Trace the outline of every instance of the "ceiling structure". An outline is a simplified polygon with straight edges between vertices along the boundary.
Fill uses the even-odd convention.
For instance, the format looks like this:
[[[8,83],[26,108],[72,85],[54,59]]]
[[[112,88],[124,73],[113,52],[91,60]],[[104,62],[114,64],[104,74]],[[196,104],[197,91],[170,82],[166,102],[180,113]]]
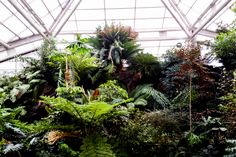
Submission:
[[[64,40],[70,41],[75,39],[76,34],[79,33],[85,36],[92,36],[98,26],[102,26],[113,23],[126,25],[130,26],[139,33],[138,41],[145,50],[160,56],[165,50],[179,43],[183,43],[190,40],[206,40],[213,39],[216,35],[215,31],[218,23],[231,23],[235,17],[233,13],[229,8],[235,3],[235,0],[0,0],[0,63],[13,58],[18,55],[30,53],[36,50],[40,46],[43,39],[54,37],[63,45]]]

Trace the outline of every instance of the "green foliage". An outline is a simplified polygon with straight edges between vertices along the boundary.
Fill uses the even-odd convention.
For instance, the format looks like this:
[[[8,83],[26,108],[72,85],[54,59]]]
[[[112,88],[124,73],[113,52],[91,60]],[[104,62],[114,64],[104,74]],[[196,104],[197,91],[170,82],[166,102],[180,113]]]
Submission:
[[[226,155],[225,153],[224,157],[231,157],[236,155],[236,140],[234,139],[232,139],[228,140],[230,139],[226,140],[227,144],[228,144],[225,150],[226,152],[225,151]]]
[[[131,96],[135,99],[142,98],[148,101],[148,104],[154,109],[161,108],[165,108],[169,106],[170,105],[170,101],[166,98],[164,94],[154,89],[151,84],[143,84],[145,85],[140,85],[138,86],[132,91]]]
[[[90,101],[90,97],[86,94],[84,89],[82,87],[78,86],[70,86],[68,87],[58,87],[56,90],[58,96],[61,97],[65,98],[71,101],[73,101],[77,103],[82,104],[86,103]]]
[[[98,94],[97,98],[100,102],[101,101],[107,102],[112,104],[124,101],[124,100],[128,99],[128,95],[127,91],[120,87],[117,82],[116,80],[111,81],[111,80],[107,81],[106,83],[102,84],[98,87],[99,92],[99,96]]]
[[[91,56],[89,52],[84,50],[86,48],[82,47],[81,49],[77,49],[77,51],[72,51],[73,50],[69,49],[71,51],[66,52],[55,52],[50,55],[50,61],[49,63],[50,65],[58,68],[60,72],[59,75],[59,85],[63,85],[64,83],[64,74],[66,70],[66,60],[68,63],[70,74],[70,78],[71,84],[78,84],[79,81],[81,81],[81,79],[86,79],[91,71],[97,68],[99,64],[97,58]],[[89,50],[88,47],[87,50]]]
[[[172,127],[175,129],[171,131],[172,126],[171,125],[175,123],[171,117],[166,114],[162,114],[162,111],[158,112],[139,112],[135,113],[134,118],[130,119],[127,123],[118,134],[118,147],[114,149],[121,154],[125,156],[133,156],[137,157],[148,156],[152,157],[157,156],[175,156],[175,148],[178,142],[178,137],[174,135],[178,129],[178,125]]]
[[[171,104],[171,109],[181,111],[187,111],[188,109],[190,93],[188,85],[184,90],[179,92],[177,96],[172,99],[171,103],[172,105]],[[197,102],[199,98],[199,94],[196,89],[198,87],[194,86],[193,86],[191,90],[191,102],[193,103]]]
[[[0,81],[2,81],[2,83],[0,85],[0,100],[0,105],[3,105],[6,100],[10,100],[13,103],[15,103],[17,99],[19,99],[26,93],[30,92],[30,84],[26,84],[16,78],[12,77],[13,78],[7,77],[2,77]]]
[[[86,122],[100,123],[106,117],[102,116],[110,112],[116,105],[110,105],[104,102],[95,101],[93,102],[89,102],[88,104],[80,105],[66,99],[59,97],[58,98],[42,97],[44,103],[46,103],[51,105],[56,108],[55,109],[66,112],[76,118]]]
[[[200,143],[201,143],[201,137],[200,137],[197,135],[193,133],[188,133],[187,136],[188,143],[191,147]]]
[[[80,149],[81,149],[81,153],[80,153],[79,157],[115,157],[115,155],[112,150],[112,146],[111,145],[107,143],[107,138],[103,137],[96,135],[98,136],[88,136],[83,140],[83,144]]]
[[[115,25],[113,24],[109,26],[107,25],[103,28],[99,27],[96,32],[96,37],[93,37],[88,40],[95,49],[95,52],[97,56],[101,62],[101,69],[97,72],[96,76],[96,80],[95,78],[93,78],[93,82],[94,82],[100,78],[104,80],[108,79],[110,76],[111,78],[110,79],[114,79],[114,75],[111,74],[118,74],[118,72],[122,71],[125,64],[125,62],[129,62],[129,61],[134,55],[140,51],[142,51],[139,47],[139,46],[136,42],[137,33],[130,28],[132,27],[128,27],[120,25]],[[104,73],[108,74],[106,75],[108,76],[104,77]]]
[[[81,38],[80,34],[77,34],[77,38],[76,41],[70,43],[66,48],[72,52],[72,54],[77,53],[78,51],[82,53],[87,53],[91,51],[86,44],[87,42],[88,44],[88,38]]]
[[[111,44],[115,43],[115,41],[119,41],[122,43],[124,43],[135,40],[137,36],[137,33],[132,30],[131,27],[128,27],[120,25],[115,25],[113,24],[109,26],[107,24],[104,28],[98,27],[96,33],[96,37],[92,38],[90,38],[90,42],[91,42],[93,47],[99,50],[103,48],[108,48],[112,45]]]
[[[73,74],[78,82],[80,81],[81,77],[82,77],[97,67],[98,67],[97,60],[95,57],[90,57],[92,56],[88,53],[81,54],[79,53],[76,55],[72,55],[68,56],[68,60],[70,63],[71,68],[73,72]]]
[[[137,54],[131,58],[130,63],[133,65],[129,67],[137,72],[141,72],[144,76],[145,75],[150,78],[156,76],[157,76],[161,69],[160,64],[157,58],[151,54],[145,53],[139,53]]]
[[[73,150],[65,143],[59,143],[59,148],[62,152],[64,154],[68,157],[79,157],[79,152]]]
[[[226,69],[229,70],[236,69],[236,45],[235,47],[236,41],[236,32],[234,29],[224,33],[220,33],[216,38],[216,40],[213,47],[213,50],[216,55],[220,60],[220,62],[222,62]]]

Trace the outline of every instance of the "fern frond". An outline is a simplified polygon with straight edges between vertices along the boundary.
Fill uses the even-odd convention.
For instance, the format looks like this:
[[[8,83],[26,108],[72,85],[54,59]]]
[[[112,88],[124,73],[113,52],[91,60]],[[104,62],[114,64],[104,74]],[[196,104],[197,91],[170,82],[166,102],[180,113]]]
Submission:
[[[23,148],[23,144],[18,144],[20,143],[13,145],[15,144],[9,143],[11,144],[6,145],[6,147],[3,151],[4,155],[5,154],[12,152],[18,151],[22,149]]]
[[[107,143],[107,138],[99,136],[87,136],[83,141],[83,145],[81,147],[82,152],[81,152],[79,157],[115,157],[115,155],[112,150],[112,146],[111,145]]]
[[[138,86],[132,91],[131,96],[135,97],[133,98],[135,99],[142,98],[146,100],[148,100],[153,99],[155,104],[162,106],[160,107],[164,108],[170,105],[170,101],[166,98],[164,94],[160,92],[153,88],[151,84],[143,84],[145,85],[140,85]],[[154,106],[157,107],[159,106]],[[149,102],[150,104],[150,101]]]
[[[90,122],[94,120],[98,122],[100,120],[102,120],[101,116],[108,113],[116,106],[114,105],[110,105],[104,102],[94,101],[87,104],[81,105],[75,103],[66,99],[59,97],[58,98],[42,97],[44,103],[45,103],[49,104],[53,106],[58,110],[60,110],[68,113],[74,117],[81,120]]]

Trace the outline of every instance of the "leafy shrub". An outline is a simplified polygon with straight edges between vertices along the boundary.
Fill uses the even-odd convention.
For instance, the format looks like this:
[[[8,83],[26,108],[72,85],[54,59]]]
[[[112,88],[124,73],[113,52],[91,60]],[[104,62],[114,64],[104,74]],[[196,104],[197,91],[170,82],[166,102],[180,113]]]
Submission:
[[[235,29],[231,29],[233,30],[228,31],[225,33],[220,33],[216,38],[213,48],[213,50],[216,55],[220,60],[220,62],[222,62],[226,69],[229,70],[236,69],[236,45],[236,33]]]

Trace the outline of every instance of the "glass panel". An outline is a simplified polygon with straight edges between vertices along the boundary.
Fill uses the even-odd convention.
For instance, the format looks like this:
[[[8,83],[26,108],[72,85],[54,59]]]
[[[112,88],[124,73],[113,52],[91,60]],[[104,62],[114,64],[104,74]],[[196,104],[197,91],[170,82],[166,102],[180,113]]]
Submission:
[[[167,36],[170,37],[186,37],[186,36],[185,32],[181,31],[167,31]]]
[[[59,6],[58,0],[42,0],[46,5],[49,10],[53,10]],[[36,0],[38,1],[40,0]]]
[[[128,19],[132,18],[133,20],[134,16],[134,9],[116,9],[114,10],[106,10],[106,18],[109,19]]]
[[[89,20],[93,19],[104,20],[104,11],[102,10],[76,10],[74,14],[76,15],[77,20]]]
[[[194,11],[196,13],[200,13],[204,11],[210,4],[212,1],[208,0],[197,0],[195,4],[193,6],[191,10],[192,11]],[[202,9],[199,9],[199,7],[200,5],[201,7],[200,8]]]
[[[137,7],[150,7],[163,6],[162,2],[160,1],[162,0],[136,0],[137,2]]]
[[[0,21],[2,21],[6,19],[7,18],[12,15],[10,11],[6,8],[5,9],[5,5],[4,7],[0,2],[0,8],[1,12]]]
[[[149,19],[151,20],[148,19],[146,20],[136,20],[136,25],[135,25],[137,29],[142,28],[161,28],[162,26],[162,21],[164,20],[160,19]]]
[[[79,30],[90,30],[95,31],[98,26],[104,26],[105,24],[105,22],[103,21],[87,21],[85,22],[78,22],[78,26]]]
[[[64,26],[62,30],[66,32],[74,32],[78,31],[76,25],[76,23],[72,21],[73,22],[69,21],[64,25]]]
[[[15,35],[10,32],[9,30],[4,27],[5,26],[0,25],[0,29],[1,35],[0,36],[1,40],[6,41],[4,42],[9,42],[9,40],[15,36]]]
[[[37,31],[27,22],[29,21],[26,21],[24,17],[23,17],[18,13],[16,13],[15,16],[19,18],[28,28],[32,28],[30,30],[36,34],[37,34]]]
[[[56,18],[59,14],[61,11],[62,10],[60,6],[58,6],[58,7],[52,10],[50,10],[50,11],[54,18]]]
[[[104,0],[81,0],[83,1],[79,4],[78,9],[93,8],[104,8]],[[111,0],[106,0],[109,1]]]
[[[43,18],[42,19],[47,28],[48,28],[52,25],[53,21],[54,21],[52,17],[48,14],[48,15]],[[44,31],[45,31],[45,30],[44,29]]]
[[[43,17],[45,14],[46,13],[48,12],[44,5],[43,4],[40,0],[34,0],[30,5],[31,7],[39,17]]]
[[[133,7],[131,8],[135,7],[135,0],[108,0],[104,1],[106,2],[106,8],[122,8]]]
[[[108,20],[107,23],[108,25],[113,24],[117,25],[121,24],[125,26],[131,26],[133,29],[134,25],[134,20]]]
[[[166,9],[162,8],[147,8],[145,9],[137,9],[136,12],[136,18],[160,18],[164,16],[164,10]]]
[[[143,33],[139,33],[138,37],[141,38],[155,37],[159,37],[159,32],[141,32]]]
[[[174,18],[165,18],[164,20],[163,27],[166,28],[180,28],[179,24],[176,22]]]
[[[9,29],[18,34],[19,33],[24,29],[27,28],[14,16],[10,18],[6,21],[4,23]]]
[[[25,37],[33,35],[27,28],[26,30],[22,31],[19,35],[21,38],[25,38]]]

